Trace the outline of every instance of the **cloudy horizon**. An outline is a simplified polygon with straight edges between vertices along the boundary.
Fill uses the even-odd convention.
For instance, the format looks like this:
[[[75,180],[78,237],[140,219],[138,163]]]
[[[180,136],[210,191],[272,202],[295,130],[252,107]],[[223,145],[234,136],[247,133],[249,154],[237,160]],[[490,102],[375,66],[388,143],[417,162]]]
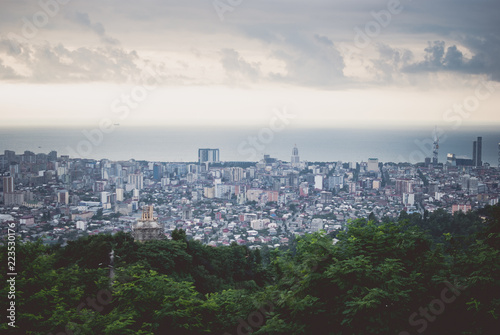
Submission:
[[[456,1],[442,0],[424,3],[410,0],[370,1],[269,1],[245,0],[167,1],[153,0],[143,1],[49,0],[33,1],[7,0],[0,5],[0,73],[2,126],[54,126],[97,125],[104,117],[125,126],[147,125],[211,125],[236,126],[268,123],[273,109],[286,107],[296,118],[296,124],[311,127],[355,127],[500,125],[500,114],[496,110],[500,97],[500,61],[497,55],[500,48],[500,5],[493,1]]]

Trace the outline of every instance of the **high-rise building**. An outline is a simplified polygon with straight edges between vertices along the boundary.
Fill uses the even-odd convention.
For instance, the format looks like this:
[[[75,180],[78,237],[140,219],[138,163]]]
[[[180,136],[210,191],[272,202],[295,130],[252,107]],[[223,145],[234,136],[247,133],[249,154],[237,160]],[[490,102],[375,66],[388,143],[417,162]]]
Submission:
[[[153,167],[153,179],[157,181],[160,181],[162,176],[162,165],[159,163],[155,163]]]
[[[15,151],[7,150],[5,150],[4,153],[5,158],[8,164],[9,164],[16,161],[16,156]]]
[[[395,193],[398,194],[409,193],[413,193],[414,182],[413,180],[405,179],[396,179],[395,184]]]
[[[49,161],[57,161],[57,152],[55,151],[51,151],[48,155],[47,157]]]
[[[3,191],[4,189],[3,196],[4,203],[6,206],[15,205],[21,205],[24,201],[24,193],[20,191],[16,192],[14,188],[14,178],[11,176],[4,176],[3,179]]]
[[[377,158],[369,158],[367,164],[367,171],[379,172],[379,168],[378,159]]]
[[[322,175],[315,175],[314,178],[314,185],[315,189],[319,190],[323,190],[323,179],[324,179]]]
[[[29,163],[35,163],[36,161],[36,157],[35,153],[26,150],[22,156],[22,161]]]
[[[348,185],[349,193],[356,193],[356,183],[354,182],[349,182]]]
[[[482,137],[478,137],[476,142],[475,140],[473,143],[473,155],[472,153],[473,159],[472,157],[473,165],[476,166],[482,166]]]
[[[456,158],[455,154],[449,153],[447,155],[447,164],[451,166],[456,166]]]
[[[478,193],[479,185],[479,179],[476,177],[471,177],[469,180],[469,193],[473,194],[477,194]]]
[[[116,188],[116,200],[119,201],[123,201],[124,199],[124,192],[123,188]]]
[[[432,162],[435,167],[438,163],[438,158],[439,142],[439,138],[437,134],[437,127],[435,127],[434,132],[433,152],[433,157]]]
[[[69,192],[66,190],[59,190],[57,193],[57,202],[61,204],[69,204]]]
[[[14,192],[14,180],[12,176],[4,176],[3,179],[3,192],[6,193],[10,193]]]
[[[325,204],[330,204],[332,201],[332,192],[324,191],[323,190],[320,194],[320,203]]]
[[[143,189],[143,175],[141,171],[138,172],[134,174],[129,174],[128,177],[128,183],[127,188],[131,188],[129,189],[126,190],[129,191],[132,189],[136,189],[141,190]]]
[[[411,193],[403,193],[402,196],[402,200],[403,204],[409,206],[413,206],[415,203],[415,194]]]
[[[193,216],[193,209],[189,206],[182,208],[182,220],[186,221],[187,220],[192,220]]]
[[[482,158],[482,137],[478,137],[477,140],[477,158],[476,162],[477,166],[481,166],[483,165]]]
[[[477,141],[473,141],[473,149],[472,156],[473,166],[477,166],[476,160],[477,158]]]
[[[219,162],[219,149],[210,149],[207,148],[203,149],[199,149],[198,152],[198,160],[199,164],[201,164],[207,162]]]
[[[295,145],[292,151],[291,162],[292,167],[298,167],[300,164],[300,159],[297,146]]]
[[[108,192],[100,192],[101,204],[103,205],[109,203],[110,203],[110,193]]]

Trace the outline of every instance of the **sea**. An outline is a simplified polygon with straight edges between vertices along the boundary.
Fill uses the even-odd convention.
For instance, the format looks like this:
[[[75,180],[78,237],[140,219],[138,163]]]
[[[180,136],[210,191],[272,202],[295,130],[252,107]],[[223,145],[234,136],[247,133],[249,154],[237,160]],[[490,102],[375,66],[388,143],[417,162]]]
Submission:
[[[54,149],[60,155],[69,155],[73,158],[109,159],[115,161],[135,159],[159,162],[197,162],[199,148],[219,148],[221,161],[258,161],[266,155],[285,161],[290,161],[293,148],[297,146],[301,160],[312,162],[357,162],[366,161],[370,158],[378,158],[380,162],[406,162],[415,163],[424,161],[425,157],[432,157],[434,133],[439,135],[438,160],[445,163],[448,152],[460,157],[472,158],[473,141],[482,136],[482,161],[498,167],[500,158],[499,153],[500,131],[498,127],[483,127],[451,129],[429,127],[411,128],[298,128],[274,129],[263,127],[126,127],[115,125],[113,129],[104,132],[96,127],[47,128],[23,127],[0,128],[0,152],[12,150],[19,154],[27,150],[36,153],[48,153]]]

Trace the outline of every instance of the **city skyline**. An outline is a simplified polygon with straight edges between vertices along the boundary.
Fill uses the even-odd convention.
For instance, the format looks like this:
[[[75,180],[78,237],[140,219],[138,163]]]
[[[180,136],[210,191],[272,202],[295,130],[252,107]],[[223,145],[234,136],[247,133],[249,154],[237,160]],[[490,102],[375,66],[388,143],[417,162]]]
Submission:
[[[273,116],[273,110],[286,108],[294,117],[294,123],[306,127],[388,127],[435,126],[456,128],[481,125],[500,126],[498,83],[500,71],[497,55],[500,45],[497,19],[500,9],[495,1],[437,1],[426,3],[404,0],[350,2],[317,0],[305,2],[255,1],[150,1],[146,3],[115,1],[46,0],[42,1],[9,1],[2,3],[0,18],[0,112],[3,127],[84,126],[92,129],[104,121],[123,126],[220,126],[267,125]]]
[[[493,167],[497,165],[495,160],[485,161],[482,160],[482,136],[478,136],[476,140],[472,141],[473,147],[470,156],[462,151],[458,154],[451,152],[443,153],[439,154],[439,138],[435,137],[432,147],[432,152],[429,146],[426,151],[421,145],[421,149],[418,153],[423,159],[419,161],[412,162],[408,161],[384,161],[387,163],[424,163],[426,166],[442,164],[442,165],[457,166],[480,167],[486,164]],[[220,148],[198,148],[197,160],[179,160],[180,163],[196,163],[200,165],[204,165],[211,163],[238,162],[251,162],[248,160],[241,161],[232,159],[220,160]],[[4,150],[4,155],[0,154],[0,166],[4,166],[8,165],[8,161],[14,161],[14,157],[25,157],[28,161],[32,160],[36,160],[39,155],[54,158],[59,153],[55,150],[50,151],[48,154],[42,150],[35,152],[28,149],[17,152],[10,148]],[[282,152],[276,158],[262,151],[262,157],[258,157],[257,161],[265,161],[269,159],[290,163],[294,167],[301,166],[301,162],[298,148],[296,142],[292,149],[292,154],[290,160],[279,158],[287,156]],[[61,155],[73,159],[79,159],[84,158],[92,160],[110,160],[110,157],[82,157],[69,155],[65,152]],[[158,160],[147,158],[141,158],[137,161],[148,161],[160,163],[177,162],[174,160]],[[378,162],[378,158],[364,158],[360,160],[346,160],[350,163],[358,163],[369,162],[375,160]],[[317,162],[341,162],[344,160],[340,159],[315,160]],[[129,159],[122,159],[112,158],[111,161],[118,161],[137,160],[132,157]],[[498,142],[498,152],[498,165],[500,168],[500,142]],[[155,176],[157,173],[156,168],[158,164],[155,164]],[[308,160],[304,160],[304,162],[313,162]],[[493,143],[488,143],[491,148]],[[446,158],[440,160],[440,156]],[[425,146],[424,141],[420,144]],[[39,145],[38,149],[42,149]],[[427,145],[431,144],[428,141]],[[424,157],[426,153],[428,156]]]

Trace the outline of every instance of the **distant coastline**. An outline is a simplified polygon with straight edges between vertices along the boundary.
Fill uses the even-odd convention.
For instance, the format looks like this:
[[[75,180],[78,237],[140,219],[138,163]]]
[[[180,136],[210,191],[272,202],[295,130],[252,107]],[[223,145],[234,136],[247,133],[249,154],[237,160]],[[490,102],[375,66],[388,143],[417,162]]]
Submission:
[[[120,126],[115,128],[113,132],[103,135],[101,142],[96,145],[92,145],[87,156],[82,158],[121,160],[137,159],[135,160],[190,162],[196,161],[198,148],[207,147],[220,148],[220,161],[258,161],[265,153],[284,161],[289,161],[295,142],[299,148],[302,159],[309,161],[365,161],[372,156],[384,162],[391,162],[410,161],[410,153],[417,152],[416,157],[430,156],[431,129],[418,128],[413,130],[403,129],[325,129],[291,128],[275,134],[272,140],[255,148],[256,159],[247,154],[251,146],[248,142],[249,137],[258,137],[260,127],[240,128],[206,128],[174,127],[133,128]],[[89,132],[93,129],[63,128],[0,128],[0,152],[11,150],[21,153],[27,150],[37,153],[46,153],[54,149],[61,155],[69,155],[71,148],[74,152],[81,141],[88,141],[83,132]],[[500,143],[500,132],[490,128],[465,128],[454,131],[448,131],[445,138],[440,142],[439,157],[440,162],[445,162],[447,153],[453,153],[459,156],[472,157],[472,142],[478,136],[483,136],[483,161],[493,166],[498,166],[498,143]]]

